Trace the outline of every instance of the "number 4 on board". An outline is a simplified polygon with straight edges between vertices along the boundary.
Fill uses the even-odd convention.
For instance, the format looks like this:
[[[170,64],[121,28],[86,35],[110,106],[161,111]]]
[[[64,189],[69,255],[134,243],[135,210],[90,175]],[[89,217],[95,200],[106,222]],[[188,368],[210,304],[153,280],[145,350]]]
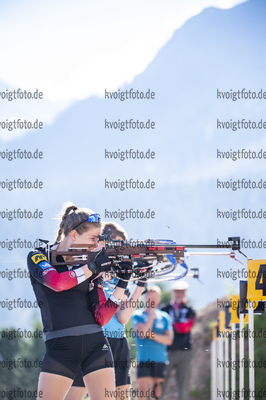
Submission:
[[[258,290],[262,290],[263,292],[263,296],[266,296],[266,264],[261,264],[259,268],[258,273],[255,284],[255,289]]]
[[[248,260],[248,276],[247,295],[247,299],[251,301],[256,301],[254,300],[262,301],[266,301],[266,260]]]

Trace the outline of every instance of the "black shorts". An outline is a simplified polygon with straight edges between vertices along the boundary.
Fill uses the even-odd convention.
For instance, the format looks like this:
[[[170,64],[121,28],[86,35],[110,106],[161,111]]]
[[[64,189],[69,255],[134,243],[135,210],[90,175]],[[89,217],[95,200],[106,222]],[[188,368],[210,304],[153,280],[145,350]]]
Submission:
[[[109,343],[112,351],[114,362],[115,373],[116,385],[117,386],[127,385],[131,383],[130,370],[130,350],[128,342],[126,338],[119,339],[115,338],[108,338]]]
[[[117,386],[127,385],[131,383],[130,370],[130,351],[127,339],[125,338],[121,339],[113,338],[108,338],[109,343],[112,351],[114,362],[115,373],[116,385]],[[78,368],[72,386],[80,387],[84,387],[83,377],[80,368]],[[105,363],[108,364],[108,362]]]
[[[46,352],[43,361],[42,368],[42,372],[46,372],[64,376],[74,379],[77,368],[80,366],[83,376],[97,370],[109,367],[113,367],[113,359],[110,347],[103,332],[97,333],[78,336],[70,336],[57,338],[46,341]]]
[[[167,365],[166,363],[158,362],[146,361],[148,362],[142,361],[144,362],[139,361],[138,363],[137,370],[137,378],[146,377],[161,378],[165,378],[166,373]]]

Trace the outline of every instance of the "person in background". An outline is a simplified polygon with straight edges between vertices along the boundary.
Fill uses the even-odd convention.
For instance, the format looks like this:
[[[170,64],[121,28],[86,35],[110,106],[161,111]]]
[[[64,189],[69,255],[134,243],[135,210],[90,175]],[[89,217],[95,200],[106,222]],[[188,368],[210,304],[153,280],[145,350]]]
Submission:
[[[116,386],[116,400],[125,400],[130,399],[130,386],[131,382],[130,371],[130,351],[128,342],[125,333],[125,325],[129,320],[143,291],[145,284],[145,279],[142,279],[137,282],[137,285],[130,299],[124,293],[121,306],[109,322],[104,326],[104,330],[112,351],[114,362]],[[87,392],[85,387],[80,369],[78,369],[72,386],[65,400],[82,400]],[[127,233],[120,225],[114,222],[109,222],[104,224],[104,228],[101,234],[105,234],[109,231],[112,240],[121,240],[125,241],[127,238]],[[109,297],[113,290],[106,282],[104,288],[107,298]],[[117,278],[113,279],[109,276],[113,280],[109,281],[113,285],[117,285]],[[108,278],[108,273],[106,273],[105,281]]]
[[[161,386],[164,380],[167,364],[167,346],[171,345],[173,340],[173,332],[171,320],[168,314],[158,309],[161,298],[161,289],[157,286],[152,286],[145,295],[145,309],[135,311],[132,320],[132,325],[135,331],[136,335],[137,356],[138,364],[137,370],[138,386],[142,399],[146,399],[150,394],[150,398],[159,399],[161,395]]]
[[[189,394],[190,372],[190,367],[192,354],[191,345],[191,330],[194,323],[196,314],[194,310],[187,305],[186,291],[189,287],[187,282],[180,280],[172,286],[172,299],[168,305],[161,309],[168,313],[171,319],[174,331],[174,340],[172,345],[168,347],[168,351],[169,363],[163,387],[163,395],[165,394],[165,390],[172,371],[174,368],[176,380],[178,387],[178,400],[187,400]]]

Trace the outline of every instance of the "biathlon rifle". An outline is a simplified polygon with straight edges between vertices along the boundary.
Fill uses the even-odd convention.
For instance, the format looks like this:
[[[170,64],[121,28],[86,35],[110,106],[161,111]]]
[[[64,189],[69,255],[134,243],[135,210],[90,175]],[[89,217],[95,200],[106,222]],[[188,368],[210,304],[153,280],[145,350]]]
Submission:
[[[112,240],[109,231],[107,234],[99,236],[99,241],[104,241],[104,246],[100,249],[95,251],[93,247],[86,244],[72,245],[68,251],[63,251],[51,250],[46,241],[48,256],[52,265],[72,265],[76,262],[80,265],[84,265],[92,262],[99,253],[115,257],[113,270],[119,267],[119,262],[129,258],[133,261],[137,261],[137,265],[132,267],[133,271],[133,279],[138,279],[138,277],[157,278],[168,275],[166,279],[159,279],[161,280],[182,279],[188,272],[188,268],[184,261],[186,256],[187,249],[228,249],[240,251],[240,237],[229,237],[227,242],[221,244],[211,245],[177,245],[175,241],[171,240],[160,240],[162,239],[152,240],[134,241]],[[174,276],[170,275],[176,268],[178,264],[184,268],[186,272]],[[231,253],[219,252],[205,253],[202,255],[231,255]],[[153,262],[153,264],[148,263],[142,266],[143,261]],[[199,255],[202,253],[190,253],[190,255]],[[58,256],[62,256],[66,260],[58,259]]]

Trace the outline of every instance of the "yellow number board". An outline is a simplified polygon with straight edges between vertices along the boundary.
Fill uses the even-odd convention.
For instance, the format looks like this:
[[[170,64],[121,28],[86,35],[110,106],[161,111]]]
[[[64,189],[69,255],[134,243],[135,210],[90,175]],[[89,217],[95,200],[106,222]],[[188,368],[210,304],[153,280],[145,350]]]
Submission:
[[[217,332],[218,322],[214,322],[212,325],[212,340],[216,341],[217,339]]]
[[[237,325],[240,321],[239,320],[239,295],[232,295],[232,299],[231,316],[231,323],[236,323]],[[244,319],[244,323],[248,323],[248,314],[245,314]]]
[[[219,314],[219,332],[224,333],[225,331],[225,311],[220,311]]]
[[[266,260],[248,260],[248,277],[247,296],[248,301],[266,301]]]

